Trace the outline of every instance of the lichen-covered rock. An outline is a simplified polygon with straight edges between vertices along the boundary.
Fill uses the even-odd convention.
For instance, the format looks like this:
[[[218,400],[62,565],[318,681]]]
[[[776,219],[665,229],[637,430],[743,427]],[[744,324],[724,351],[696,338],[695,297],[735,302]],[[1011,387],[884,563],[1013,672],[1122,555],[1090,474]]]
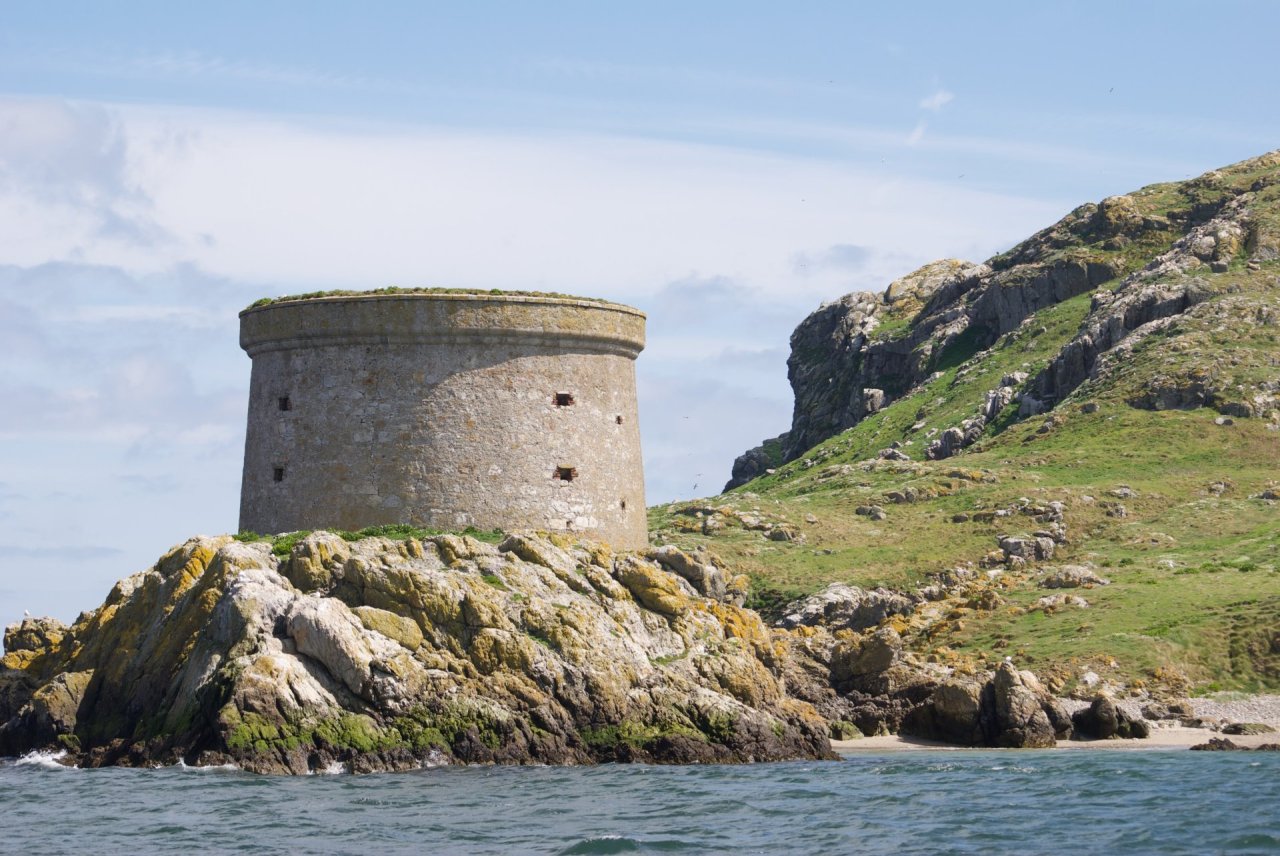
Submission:
[[[1042,536],[1006,536],[998,539],[999,546],[1007,559],[1017,558],[1027,561],[1040,561],[1052,559],[1056,543],[1052,537]]]
[[[893,628],[884,627],[867,637],[837,645],[832,658],[832,679],[838,685],[885,672],[893,666],[902,655],[903,643],[900,636]]]
[[[779,625],[785,628],[805,626],[825,626],[832,629],[864,630],[876,626],[893,615],[910,615],[916,605],[911,599],[900,593],[881,588],[866,590],[843,583],[832,583],[822,591],[793,602],[785,607]]]
[[[1109,585],[1110,581],[1097,575],[1092,568],[1081,565],[1065,565],[1048,574],[1040,580],[1039,585],[1044,588],[1053,589],[1103,586]]]
[[[813,707],[785,691],[775,640],[756,614],[736,606],[737,588],[709,558],[659,550],[661,563],[589,544],[514,535],[498,547],[460,536],[352,541],[314,532],[278,560],[265,543],[246,544],[224,537],[193,539],[166,554],[153,568],[119,583],[102,606],[69,628],[29,621],[8,635],[15,658],[0,675],[0,754],[57,747],[84,765],[233,762],[256,771],[304,773],[337,761],[356,771],[411,768],[426,763],[582,763],[605,760],[720,762],[830,757],[829,724]]]

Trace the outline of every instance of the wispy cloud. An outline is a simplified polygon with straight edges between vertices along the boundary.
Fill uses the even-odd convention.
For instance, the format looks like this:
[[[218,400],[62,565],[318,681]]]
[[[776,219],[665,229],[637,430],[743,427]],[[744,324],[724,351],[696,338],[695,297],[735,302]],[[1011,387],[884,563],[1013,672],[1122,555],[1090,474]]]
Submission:
[[[954,100],[954,94],[944,89],[939,89],[919,102],[919,108],[936,112],[944,106]]]
[[[905,139],[906,146],[915,146],[919,144],[924,137],[928,124],[925,120],[920,120]]]

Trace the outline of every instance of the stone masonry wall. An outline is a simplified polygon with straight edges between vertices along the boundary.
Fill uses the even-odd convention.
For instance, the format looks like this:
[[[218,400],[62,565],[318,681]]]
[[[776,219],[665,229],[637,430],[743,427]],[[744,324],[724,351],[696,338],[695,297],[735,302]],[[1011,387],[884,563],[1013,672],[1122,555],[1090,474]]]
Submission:
[[[568,299],[512,296],[416,294],[312,299],[273,304],[242,312],[241,343],[253,360],[240,521],[241,529],[272,533],[313,528],[357,529],[390,522],[446,529],[467,527],[582,532],[623,548],[644,546],[647,535],[633,361],[643,346],[644,315],[625,306]]]

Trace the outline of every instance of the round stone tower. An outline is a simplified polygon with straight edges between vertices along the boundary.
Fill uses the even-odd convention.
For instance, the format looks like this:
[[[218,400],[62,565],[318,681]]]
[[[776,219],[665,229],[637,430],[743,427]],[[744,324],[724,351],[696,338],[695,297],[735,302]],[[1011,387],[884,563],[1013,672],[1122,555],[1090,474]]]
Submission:
[[[240,343],[253,360],[239,526],[243,530],[270,533],[319,528],[353,530],[401,522],[436,529],[538,529],[581,533],[620,548],[640,548],[648,540],[633,363],[644,345],[644,313],[619,304],[554,296],[426,291],[284,299],[242,311]]]

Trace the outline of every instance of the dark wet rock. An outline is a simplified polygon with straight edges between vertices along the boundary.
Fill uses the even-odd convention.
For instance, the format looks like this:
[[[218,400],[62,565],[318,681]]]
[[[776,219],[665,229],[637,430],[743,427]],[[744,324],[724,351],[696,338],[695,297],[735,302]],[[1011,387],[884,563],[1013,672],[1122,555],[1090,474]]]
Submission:
[[[1214,737],[1203,743],[1194,745],[1190,747],[1191,751],[1239,751],[1246,750],[1246,747],[1242,747],[1227,739]]]
[[[749,450],[736,458],[732,466],[731,477],[723,489],[726,492],[742,485],[764,474],[768,471],[783,464],[782,449],[786,446],[788,435],[785,431],[783,434],[765,441],[760,445]]]
[[[942,683],[933,692],[928,702],[913,710],[903,721],[902,734],[964,745],[1021,748],[1052,747],[1056,741],[1071,736],[1072,726],[1061,703],[1050,695],[1030,672],[1021,671],[1004,662],[987,682],[953,680]]]
[[[1232,722],[1222,727],[1221,731],[1223,734],[1239,736],[1246,735],[1253,735],[1275,733],[1276,729],[1264,723],[1236,722]]]
[[[1150,726],[1142,719],[1133,717],[1106,695],[1098,694],[1088,707],[1080,710],[1072,715],[1072,721],[1077,737],[1095,739],[1126,738],[1147,738],[1150,733]]]

